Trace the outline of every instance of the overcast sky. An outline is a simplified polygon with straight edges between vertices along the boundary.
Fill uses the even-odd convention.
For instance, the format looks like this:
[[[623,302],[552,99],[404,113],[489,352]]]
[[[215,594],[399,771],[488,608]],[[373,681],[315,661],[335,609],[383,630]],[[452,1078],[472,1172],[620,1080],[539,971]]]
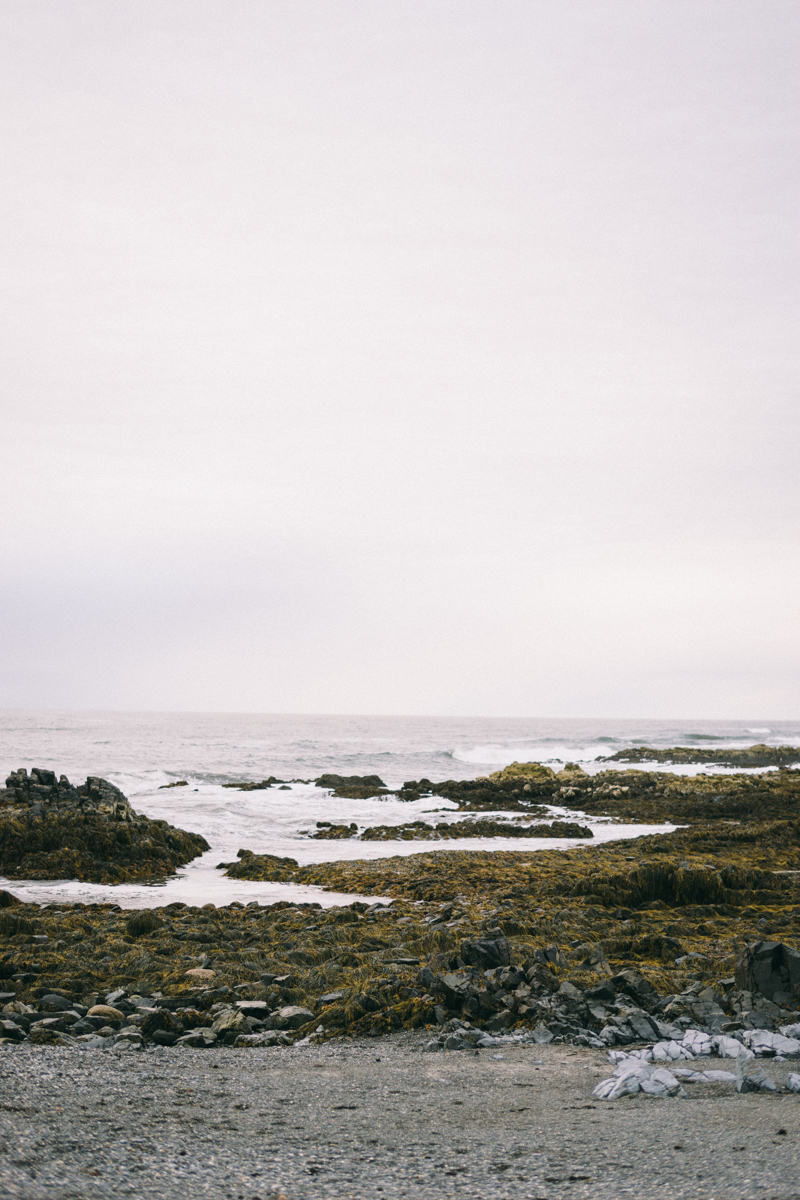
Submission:
[[[1,0],[2,461],[0,706],[553,716],[798,717],[800,555],[798,543],[798,231],[800,6],[790,0],[370,0]]]

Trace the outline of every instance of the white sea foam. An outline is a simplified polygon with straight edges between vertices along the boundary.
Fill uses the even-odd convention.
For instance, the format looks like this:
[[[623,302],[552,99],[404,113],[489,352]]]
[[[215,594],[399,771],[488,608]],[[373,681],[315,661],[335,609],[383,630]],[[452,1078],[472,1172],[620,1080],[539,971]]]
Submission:
[[[264,904],[284,899],[317,901],[325,906],[346,903],[362,897],[324,893],[323,889],[233,880],[217,869],[219,862],[236,861],[238,849],[292,858],[300,864],[360,859],[369,860],[441,850],[520,850],[561,849],[588,844],[586,839],[550,838],[463,838],[432,841],[360,841],[355,838],[316,840],[317,821],[357,825],[359,834],[368,826],[401,824],[421,819],[432,825],[470,819],[451,802],[440,797],[425,797],[413,802],[402,802],[393,797],[352,800],[336,798],[327,790],[298,783],[285,791],[277,789],[243,792],[193,780],[188,787],[140,794],[136,799],[136,811],[154,819],[163,819],[203,835],[212,847],[161,887],[128,884],[111,887],[74,882],[0,882],[20,898],[37,902],[110,900],[125,907],[155,907],[177,900],[192,904],[259,901]],[[554,819],[578,820],[593,827],[594,844],[672,830],[672,825],[612,825],[605,819],[549,805],[549,817],[527,819],[545,824]],[[508,812],[478,813],[481,818],[506,820]]]
[[[541,742],[518,745],[512,745],[500,743],[457,748],[452,751],[452,756],[456,761],[477,765],[484,765],[494,770],[515,761],[520,762],[529,762],[534,761],[557,766],[568,761],[584,763],[591,763],[614,749],[606,741],[589,745],[567,745],[557,742],[551,743]]]

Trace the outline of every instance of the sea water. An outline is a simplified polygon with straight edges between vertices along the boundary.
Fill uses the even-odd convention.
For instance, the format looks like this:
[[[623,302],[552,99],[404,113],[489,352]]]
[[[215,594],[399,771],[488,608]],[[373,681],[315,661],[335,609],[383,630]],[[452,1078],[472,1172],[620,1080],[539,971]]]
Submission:
[[[485,775],[514,761],[542,761],[557,770],[568,760],[593,773],[604,768],[600,757],[634,745],[744,747],[755,743],[800,745],[800,722],[652,721],[277,715],[248,714],[0,711],[0,778],[19,767],[44,767],[82,784],[87,775],[100,775],[120,787],[138,812],[204,835],[212,848],[162,885],[95,885],[72,881],[2,881],[22,899],[39,902],[112,900],[126,908],[158,906],[178,899],[188,903],[273,902],[278,899],[314,900],[327,905],[356,899],[310,887],[229,880],[216,864],[235,859],[240,848],[294,858],[301,864],[348,859],[372,859],[442,850],[564,849],[587,840],[482,838],[439,841],[362,842],[357,840],[314,840],[317,820],[357,825],[359,832],[370,825],[397,825],[421,818],[431,823],[463,819],[454,804],[436,796],[405,804],[392,797],[351,800],[337,798],[312,783],[322,773],[353,775],[378,774],[391,789],[410,779],[465,779]],[[672,829],[669,825],[619,825],[593,815],[579,819],[593,828],[594,843]],[[222,784],[259,780],[273,775],[288,781],[287,787],[243,793]],[[576,816],[552,806],[551,817]],[[686,774],[720,768],[682,767]],[[186,780],[182,788],[165,786]]]

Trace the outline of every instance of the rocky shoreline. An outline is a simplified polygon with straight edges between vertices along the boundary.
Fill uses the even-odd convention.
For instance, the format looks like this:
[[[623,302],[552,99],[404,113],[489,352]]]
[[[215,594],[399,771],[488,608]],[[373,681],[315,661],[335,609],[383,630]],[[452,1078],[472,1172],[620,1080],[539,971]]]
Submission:
[[[131,914],[109,904],[24,905],[5,892],[0,914],[0,980],[8,1040],[62,1044],[125,1037],[133,1044],[281,1044],[288,1039],[327,1039],[423,1028],[451,1034],[457,1026],[491,1036],[530,1033],[584,1045],[629,1046],[649,1037],[677,1037],[688,1029],[735,1037],[756,1029],[773,1031],[797,1022],[800,1009],[800,820],[800,772],[784,769],[767,775],[683,777],[632,771],[589,776],[573,765],[557,775],[539,764],[514,764],[487,780],[406,783],[410,795],[424,787],[480,809],[491,793],[524,810],[543,796],[579,811],[614,810],[625,818],[692,810],[693,824],[668,834],[562,851],[465,851],[445,849],[375,860],[347,860],[307,865],[242,849],[235,862],[218,864],[231,878],[290,882],[392,900],[323,909],[314,903],[188,907],[180,902]],[[182,855],[205,841],[137,816],[119,791],[96,779],[78,790],[42,771],[12,776],[0,812],[18,821],[22,798],[28,806],[27,827],[74,821],[115,832],[116,870],[149,871],[170,838]],[[742,965],[764,945],[779,957],[769,981]],[[325,776],[328,788],[376,788],[382,782]],[[408,828],[425,836],[433,827],[415,823]],[[340,836],[336,826],[323,824],[323,836]],[[506,824],[528,832],[524,816]],[[97,1004],[116,1011],[92,1013]]]

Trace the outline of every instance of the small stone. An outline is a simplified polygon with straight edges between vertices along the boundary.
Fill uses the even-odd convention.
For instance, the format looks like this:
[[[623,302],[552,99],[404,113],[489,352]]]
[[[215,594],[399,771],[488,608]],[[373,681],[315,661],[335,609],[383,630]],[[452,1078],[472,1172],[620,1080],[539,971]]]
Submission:
[[[235,1048],[250,1048],[284,1046],[292,1045],[291,1040],[286,1034],[276,1030],[271,1030],[252,1034],[242,1034],[237,1036],[233,1044]]]
[[[500,1032],[508,1028],[514,1021],[514,1013],[509,1010],[503,1010],[496,1014],[486,1022],[486,1030],[490,1032]]]
[[[115,1040],[115,1044],[121,1042],[126,1042],[132,1045],[143,1046],[143,1039],[139,1030],[134,1027],[126,1027],[117,1034]]]
[[[214,1032],[218,1034],[239,1032],[246,1028],[245,1021],[245,1014],[240,1011],[232,1009],[224,1009],[216,1018],[211,1027]]]
[[[91,1007],[87,1013],[87,1017],[99,1017],[105,1020],[121,1021],[125,1019],[125,1014],[119,1010],[107,1004],[99,1004]]]
[[[204,980],[214,978],[216,975],[216,971],[212,969],[198,967],[189,969],[185,973],[186,976],[196,978],[199,980]]]
[[[288,1005],[279,1009],[275,1015],[276,1021],[280,1029],[296,1029],[313,1019],[314,1015],[311,1011],[306,1008],[299,1006]]]
[[[217,1039],[216,1033],[210,1029],[201,1027],[191,1030],[177,1039],[177,1045],[189,1048],[204,1048],[213,1045]]]
[[[469,1043],[455,1034],[451,1034],[445,1039],[444,1046],[445,1050],[463,1050],[469,1048]]]
[[[178,1034],[167,1030],[157,1029],[152,1032],[152,1040],[156,1045],[165,1046],[172,1046],[178,1041]]]
[[[777,1091],[776,1085],[769,1077],[755,1058],[746,1059],[741,1056],[736,1058],[736,1091],[742,1093],[764,1091]]]
[[[47,994],[38,1001],[39,1006],[41,1010],[66,1011],[72,1008],[72,1002],[64,997],[56,994]]]

